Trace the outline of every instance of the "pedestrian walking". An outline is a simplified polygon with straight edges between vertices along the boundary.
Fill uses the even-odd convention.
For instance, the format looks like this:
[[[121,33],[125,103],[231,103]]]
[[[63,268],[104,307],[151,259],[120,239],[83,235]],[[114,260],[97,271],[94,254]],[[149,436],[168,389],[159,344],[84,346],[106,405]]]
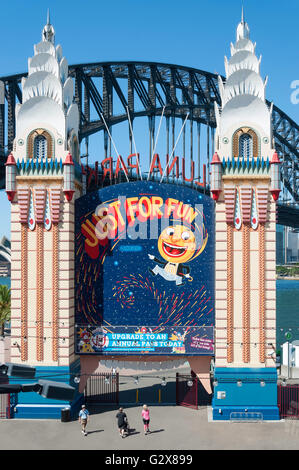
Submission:
[[[124,413],[123,408],[119,408],[119,410],[116,416],[116,417],[118,421],[118,427],[120,435],[123,439],[125,437],[127,432],[128,432],[128,421],[126,413]]]
[[[143,405],[142,413],[142,417],[144,425],[144,433],[146,436],[149,432],[150,433],[149,427],[150,417],[149,409],[147,405],[145,405],[147,404]]]
[[[82,430],[81,432],[86,436],[87,436],[86,427],[89,420],[89,413],[85,405],[82,405],[82,407],[79,413],[79,423],[81,424]]]

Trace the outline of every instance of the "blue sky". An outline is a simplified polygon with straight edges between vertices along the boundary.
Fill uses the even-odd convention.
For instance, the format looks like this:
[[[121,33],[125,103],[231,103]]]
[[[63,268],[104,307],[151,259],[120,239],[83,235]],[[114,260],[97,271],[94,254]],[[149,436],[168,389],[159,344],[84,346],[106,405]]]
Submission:
[[[224,55],[230,56],[229,46],[231,41],[235,41],[235,31],[241,15],[242,0],[112,0],[108,1],[94,0],[26,0],[12,0],[8,2],[2,0],[0,20],[0,76],[27,71],[27,58],[33,55],[33,45],[41,39],[41,31],[46,21],[47,8],[50,8],[51,20],[56,32],[56,42],[62,45],[64,55],[70,64],[104,61],[131,60],[163,62],[189,66],[224,75]],[[299,121],[299,106],[291,103],[291,82],[299,79],[298,32],[299,0],[244,0],[245,19],[248,23],[251,31],[251,39],[257,42],[256,55],[262,54],[262,76],[269,76],[266,92],[267,98],[271,100],[297,122]],[[0,191],[0,210],[2,214],[0,234],[10,236],[9,222],[10,218],[9,213],[10,208],[5,192]]]

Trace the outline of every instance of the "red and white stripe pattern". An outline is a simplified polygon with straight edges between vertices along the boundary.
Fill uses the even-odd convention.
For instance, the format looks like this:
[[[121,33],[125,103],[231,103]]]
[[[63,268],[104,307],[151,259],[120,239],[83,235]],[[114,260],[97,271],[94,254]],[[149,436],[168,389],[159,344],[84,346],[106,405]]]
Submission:
[[[242,214],[242,219],[244,223],[250,223],[251,221],[251,215],[252,195],[252,187],[250,186],[245,186],[245,185],[240,187],[241,210]]]
[[[257,204],[257,208],[259,221],[261,223],[266,223],[267,221],[267,216],[268,196],[269,190],[268,186],[258,186],[256,189]]]
[[[256,194],[254,188],[253,191],[252,203],[251,218],[251,227],[255,230],[257,229],[258,225],[258,217],[256,201]]]
[[[49,196],[47,191],[46,193],[46,202],[45,207],[44,222],[44,226],[47,231],[49,231],[51,228],[52,223],[51,222],[51,217],[49,203]]]
[[[18,197],[19,213],[20,223],[27,223],[28,217],[29,207],[30,195],[30,191],[28,187],[19,187],[17,191]]]
[[[226,222],[229,223],[233,223],[234,221],[235,204],[236,194],[236,187],[234,186],[225,186],[224,189],[225,210],[226,214]]]
[[[35,211],[36,221],[39,225],[44,223],[44,217],[46,198],[46,189],[43,187],[36,187],[34,190],[34,199]]]
[[[61,188],[59,187],[53,187],[49,189],[50,206],[51,218],[53,223],[59,223],[60,221],[60,212],[61,192]]]

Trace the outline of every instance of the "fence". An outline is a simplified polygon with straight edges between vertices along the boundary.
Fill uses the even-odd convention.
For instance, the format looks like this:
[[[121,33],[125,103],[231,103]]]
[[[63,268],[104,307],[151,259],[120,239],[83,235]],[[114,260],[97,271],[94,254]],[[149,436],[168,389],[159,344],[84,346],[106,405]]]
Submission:
[[[9,419],[10,417],[10,394],[1,394],[0,397],[0,419]]]
[[[281,418],[292,418],[299,419],[299,384],[293,384],[291,385],[278,385],[278,406]]]
[[[0,394],[0,419],[9,419],[10,417],[10,394]],[[8,381],[7,377],[1,377],[0,375],[0,383],[2,384],[6,384],[9,382]]]

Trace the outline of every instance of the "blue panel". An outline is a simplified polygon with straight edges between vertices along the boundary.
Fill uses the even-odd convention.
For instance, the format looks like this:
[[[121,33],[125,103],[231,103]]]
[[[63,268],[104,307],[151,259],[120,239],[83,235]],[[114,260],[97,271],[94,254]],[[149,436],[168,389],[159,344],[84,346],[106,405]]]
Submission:
[[[279,413],[277,405],[277,372],[275,368],[215,368],[214,379],[215,383],[214,387],[213,406],[213,418],[216,420],[225,420],[230,419],[231,413],[259,413],[264,420],[275,420],[279,419]]]
[[[76,295],[77,353],[82,354],[149,354],[178,354],[213,355],[214,295],[214,245],[215,241],[214,200],[188,187],[141,181],[110,186],[76,200]]]
[[[43,379],[66,383],[69,384],[77,389],[76,394],[72,402],[50,399],[45,398],[35,392],[19,393],[17,396],[16,406],[14,406],[15,411],[12,410],[14,418],[34,418],[59,419],[61,415],[61,408],[70,407],[72,416],[76,415],[79,406],[84,396],[78,392],[78,386],[74,381],[74,377],[76,374],[80,375],[80,361],[76,360],[70,367],[36,367],[36,375],[34,379],[28,380],[10,377],[9,379],[9,383],[33,383],[38,382],[39,379]]]

